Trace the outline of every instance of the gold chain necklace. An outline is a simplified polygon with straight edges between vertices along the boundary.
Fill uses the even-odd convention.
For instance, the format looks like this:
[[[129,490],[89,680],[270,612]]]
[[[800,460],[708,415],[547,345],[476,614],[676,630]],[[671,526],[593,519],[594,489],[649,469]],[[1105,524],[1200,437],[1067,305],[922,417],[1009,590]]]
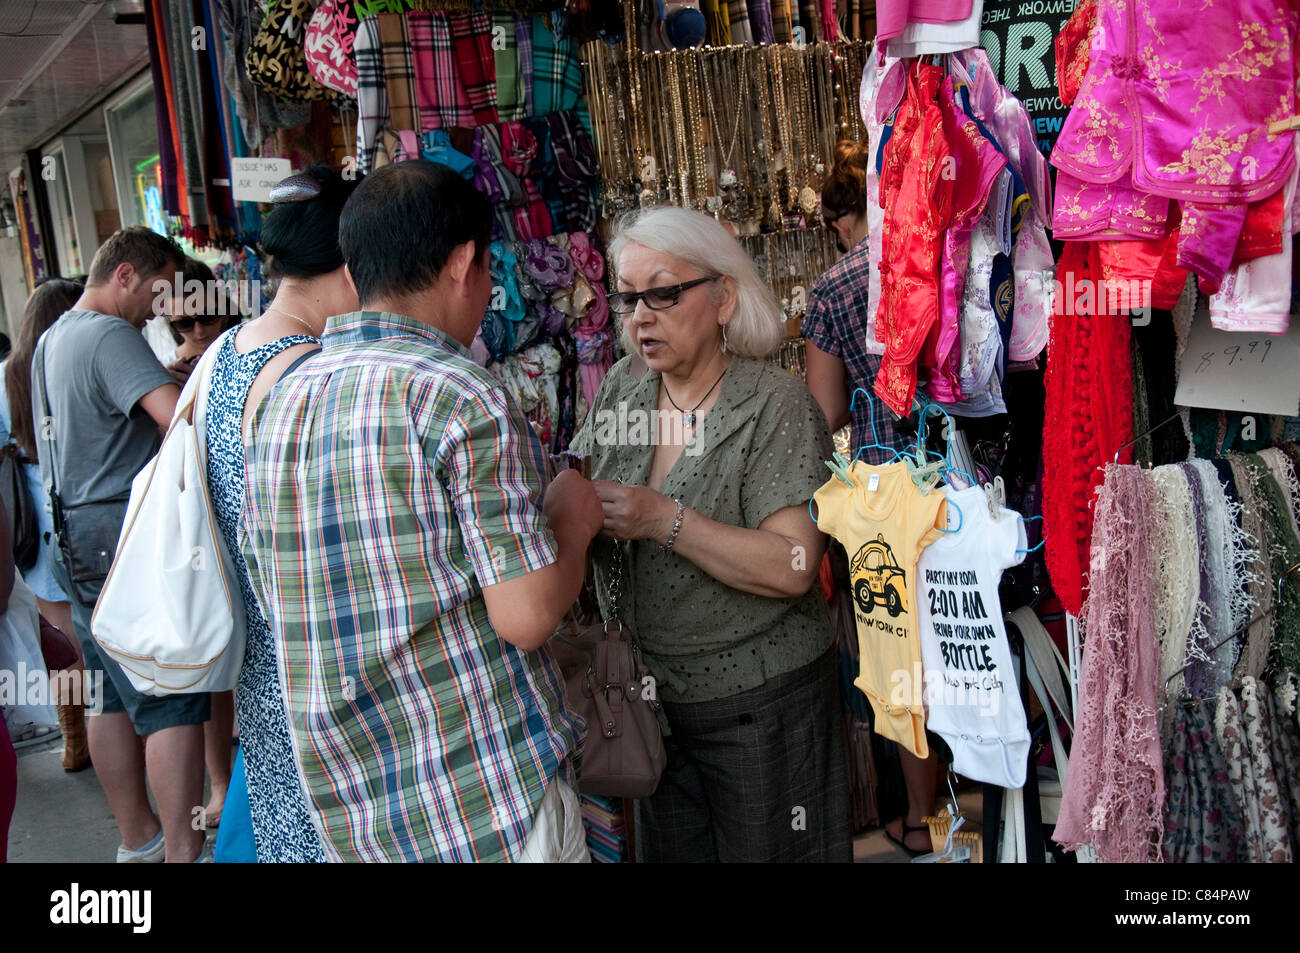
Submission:
[[[739,137],[748,85],[745,81],[745,74],[742,68],[736,71],[740,81],[740,93],[735,107],[735,122],[729,143],[723,151],[723,131],[717,117],[714,101],[712,84],[706,87],[705,98],[716,136],[717,150],[722,160],[722,171],[731,171],[734,179],[736,170],[733,164],[733,159]],[[721,86],[720,76],[717,85],[720,92]]]
[[[289,312],[281,307],[273,305],[266,310],[271,311],[276,311],[294,320],[307,329],[307,330],[313,338],[319,338],[320,334],[304,319],[299,316]]]

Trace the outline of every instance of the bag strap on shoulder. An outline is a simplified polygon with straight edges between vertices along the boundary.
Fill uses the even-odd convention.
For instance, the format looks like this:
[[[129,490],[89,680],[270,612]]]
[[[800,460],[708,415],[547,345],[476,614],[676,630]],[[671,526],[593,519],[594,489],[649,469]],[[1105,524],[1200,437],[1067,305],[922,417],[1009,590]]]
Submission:
[[[46,445],[43,449],[49,462],[49,481],[46,489],[55,508],[61,508],[57,485],[57,457],[54,451],[53,427],[49,425],[51,412],[46,385],[45,350],[48,331],[39,338],[33,353],[33,375],[37,383],[41,399],[43,412],[40,418],[33,421],[36,432],[34,436],[37,443]]]
[[[321,347],[317,346],[301,355],[288,365],[277,380],[278,383],[286,378],[303,364],[321,351]]]

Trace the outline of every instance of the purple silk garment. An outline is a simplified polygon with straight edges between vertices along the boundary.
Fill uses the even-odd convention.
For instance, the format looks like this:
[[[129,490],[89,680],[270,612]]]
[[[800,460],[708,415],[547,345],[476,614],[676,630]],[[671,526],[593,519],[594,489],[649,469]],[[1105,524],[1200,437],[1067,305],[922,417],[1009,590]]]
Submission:
[[[775,36],[771,0],[748,0],[748,12],[754,43],[759,44],[775,44]]]
[[[1291,135],[1268,136],[1268,124],[1295,114],[1292,20],[1287,0],[1206,0],[1193,11],[1184,5],[1163,0],[1100,0],[1089,68],[1050,159],[1057,168],[1089,183],[1129,182],[1136,189],[1187,202],[1243,204],[1266,197],[1284,186],[1294,160]],[[1058,219],[1069,222],[1072,216],[1059,210]]]

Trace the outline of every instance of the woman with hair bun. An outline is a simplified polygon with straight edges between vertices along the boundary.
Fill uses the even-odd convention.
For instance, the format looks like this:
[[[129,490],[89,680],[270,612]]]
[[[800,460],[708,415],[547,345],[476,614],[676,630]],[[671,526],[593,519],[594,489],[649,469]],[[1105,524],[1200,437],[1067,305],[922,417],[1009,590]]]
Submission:
[[[207,399],[207,478],[213,506],[224,540],[238,568],[247,621],[247,647],[234,698],[241,746],[220,823],[216,851],[217,861],[316,862],[327,859],[308,803],[292,746],[278,673],[276,647],[249,580],[238,537],[245,502],[245,433],[253,412],[274,384],[317,349],[327,317],[358,310],[357,295],[346,275],[338,238],[341,209],[361,179],[349,180],[322,163],[273,187],[273,207],[264,224],[260,242],[270,277],[279,279],[275,298],[261,316],[226,332],[210,346],[216,351]],[[241,797],[241,781],[246,781],[247,797]]]
[[[870,149],[843,139],[837,144],[834,164],[822,189],[822,213],[825,226],[834,232],[843,257],[817,280],[809,295],[802,331],[807,343],[807,383],[833,431],[852,423],[851,448],[854,453],[872,443],[903,450],[907,440],[893,430],[891,413],[872,390],[886,345],[875,339],[875,314],[871,307],[871,285],[879,283],[878,266],[871,261],[871,240],[868,234],[867,179]],[[931,849],[928,829],[920,819],[932,811],[938,771],[936,748],[932,743],[928,760],[921,760],[902,748],[898,749],[908,796],[907,813],[885,825],[888,838],[914,857]],[[871,464],[884,464],[893,457],[886,449],[862,449],[862,459]],[[861,398],[854,404],[850,396],[856,388],[863,388],[871,399]]]
[[[639,844],[646,861],[849,861],[851,849],[838,685],[827,610],[816,580],[825,542],[809,515],[808,501],[822,481],[832,447],[822,414],[800,380],[765,360],[782,338],[781,308],[742,246],[713,217],[687,209],[663,207],[638,212],[618,224],[609,257],[618,275],[609,309],[622,317],[622,340],[629,354],[608,372],[573,449],[588,455],[606,520],[593,552],[602,609],[622,561],[618,615],[637,636],[666,717],[668,764],[656,793],[639,802]]]

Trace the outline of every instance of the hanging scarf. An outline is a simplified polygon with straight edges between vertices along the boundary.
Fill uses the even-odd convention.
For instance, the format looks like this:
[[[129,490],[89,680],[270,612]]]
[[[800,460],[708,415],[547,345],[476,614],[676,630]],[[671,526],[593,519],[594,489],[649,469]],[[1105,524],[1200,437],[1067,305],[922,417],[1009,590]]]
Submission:
[[[1165,829],[1162,847],[1164,861],[1172,863],[1231,863],[1247,861],[1246,828],[1234,788],[1230,780],[1231,762],[1215,734],[1213,717],[1207,701],[1174,705],[1172,741],[1166,750],[1165,773],[1170,783],[1165,809]]]
[[[1286,494],[1278,485],[1266,463],[1256,454],[1247,454],[1244,458],[1252,474],[1256,498],[1263,510],[1265,537],[1263,542],[1270,574],[1276,588],[1275,596],[1277,604],[1271,649],[1275,649],[1283,666],[1289,668],[1300,667],[1300,582],[1288,570],[1300,561],[1300,542],[1295,531]],[[1263,673],[1252,670],[1251,674],[1259,677]]]
[[[1239,678],[1249,675],[1257,677],[1264,670],[1272,641],[1276,615],[1268,611],[1273,605],[1276,593],[1267,549],[1268,539],[1261,504],[1257,497],[1257,481],[1244,457],[1234,454],[1227,458],[1234,475],[1235,485],[1242,502],[1242,528],[1250,536],[1251,557],[1247,579],[1252,613],[1259,615],[1243,635],[1242,648],[1234,675]]]
[[[1066,611],[1078,614],[1083,606],[1083,576],[1088,565],[1093,516],[1091,499],[1102,478],[1101,466],[1111,463],[1118,448],[1132,439],[1132,405],[1133,395],[1129,321],[1103,314],[1058,315],[1052,322],[1045,381],[1046,399],[1043,435],[1043,505],[1046,560],[1052,583]],[[1069,242],[1058,265],[1058,276],[1073,273],[1075,283],[1102,278],[1094,243]],[[1120,452],[1120,462],[1131,461],[1131,450]]]
[[[1178,466],[1163,466],[1144,472],[1150,484],[1152,546],[1156,556],[1155,616],[1158,628],[1161,660],[1159,679],[1162,691],[1168,680],[1170,694],[1175,697],[1183,695],[1185,686],[1182,676],[1174,674],[1185,667],[1188,638],[1203,642],[1203,632],[1194,634],[1193,627],[1198,620],[1199,584],[1199,552],[1197,526],[1187,476]]]
[[[1069,850],[1091,844],[1104,862],[1148,862],[1158,857],[1163,829],[1164,773],[1157,724],[1158,635],[1154,618],[1152,512],[1147,480],[1136,467],[1109,465],[1097,502],[1090,561],[1090,589],[1081,620],[1086,634],[1075,739],[1054,838]]]

